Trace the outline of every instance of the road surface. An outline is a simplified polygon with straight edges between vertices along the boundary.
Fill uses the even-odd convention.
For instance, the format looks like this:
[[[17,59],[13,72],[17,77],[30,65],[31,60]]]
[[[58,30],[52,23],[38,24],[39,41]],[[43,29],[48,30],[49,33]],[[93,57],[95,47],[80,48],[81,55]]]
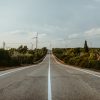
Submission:
[[[85,70],[63,65],[57,62],[52,55],[50,57],[49,53],[41,64],[20,68],[8,70],[6,71],[0,72],[0,100],[100,100],[100,74],[96,72],[90,71]]]

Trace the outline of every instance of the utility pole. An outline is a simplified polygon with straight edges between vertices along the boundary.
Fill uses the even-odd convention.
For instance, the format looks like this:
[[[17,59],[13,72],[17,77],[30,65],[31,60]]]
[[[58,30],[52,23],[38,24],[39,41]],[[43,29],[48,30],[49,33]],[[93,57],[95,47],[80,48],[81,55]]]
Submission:
[[[36,40],[36,50],[38,47],[38,33],[37,31]]]

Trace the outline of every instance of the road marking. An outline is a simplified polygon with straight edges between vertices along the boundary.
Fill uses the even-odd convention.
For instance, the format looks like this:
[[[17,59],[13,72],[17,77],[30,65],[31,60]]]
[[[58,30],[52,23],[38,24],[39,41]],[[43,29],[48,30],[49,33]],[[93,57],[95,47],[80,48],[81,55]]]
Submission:
[[[30,68],[34,66],[37,66],[35,65],[31,66],[22,68],[19,69],[19,68],[15,70],[10,71],[2,74],[0,74],[0,76],[2,76],[13,73],[19,71]]]
[[[6,75],[19,71],[30,68],[34,66],[37,66],[43,63],[43,62],[46,58],[45,56],[44,60],[40,63],[39,64],[26,67],[15,69],[7,70],[10,72],[7,72],[0,74],[0,77]],[[12,71],[11,72],[11,70],[12,70]]]
[[[95,76],[100,78],[100,75],[98,75],[88,71],[89,70],[85,70],[74,68],[73,69],[84,72],[91,75]]]
[[[69,68],[83,72],[94,76],[100,78],[100,75],[96,75],[99,74],[100,74],[100,73],[94,72],[98,74],[94,74],[94,73],[84,69],[75,68],[71,66]],[[67,65],[65,65],[57,61],[55,57],[52,55],[56,62],[58,64],[62,66],[67,67]]]
[[[48,75],[48,100],[52,100],[52,96],[51,89],[51,83],[50,70],[50,53],[49,55],[49,62]]]

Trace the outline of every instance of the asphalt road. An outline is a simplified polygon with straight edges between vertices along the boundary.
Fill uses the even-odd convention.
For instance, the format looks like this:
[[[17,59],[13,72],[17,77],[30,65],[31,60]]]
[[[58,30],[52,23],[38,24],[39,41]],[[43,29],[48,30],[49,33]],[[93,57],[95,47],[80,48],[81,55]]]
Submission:
[[[100,73],[95,72],[87,70],[76,68],[58,63],[54,58],[51,54],[51,56],[47,55],[43,62],[37,65],[30,66],[21,68],[13,69],[1,72],[0,73],[0,100],[100,100]]]

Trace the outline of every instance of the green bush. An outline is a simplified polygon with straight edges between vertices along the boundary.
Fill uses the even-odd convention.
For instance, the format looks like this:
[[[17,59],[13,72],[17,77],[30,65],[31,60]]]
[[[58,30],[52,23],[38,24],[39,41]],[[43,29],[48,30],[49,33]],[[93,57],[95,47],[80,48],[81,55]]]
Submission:
[[[79,56],[77,57],[75,57],[75,65],[78,66],[82,60],[82,58],[81,60]]]
[[[11,58],[8,51],[6,50],[0,49],[0,66],[9,66],[10,64]]]
[[[91,60],[96,60],[96,57],[94,53],[90,53],[90,55],[88,59]]]
[[[32,64],[37,61],[43,58],[47,53],[47,49],[45,48],[39,49],[35,50],[37,49],[33,50],[28,50],[26,45],[25,47],[24,45],[24,49],[21,47],[17,50],[16,49],[12,49],[8,50],[0,49],[0,66],[19,66],[25,64]],[[21,51],[21,50],[25,50],[22,52]]]
[[[90,60],[89,63],[89,67],[93,69],[99,69],[100,71],[100,61],[94,60]]]
[[[53,53],[58,59],[59,57],[59,59],[64,61],[64,63],[77,66],[84,68],[86,68],[99,69],[100,71],[100,61],[98,61],[96,54],[97,52],[99,55],[100,49],[96,48],[93,48],[89,49],[89,52],[84,52],[84,48],[69,48],[65,49],[55,48],[57,49],[53,49]]]
[[[85,58],[84,59],[83,58],[79,64],[80,67],[84,68],[88,68],[89,64],[88,60],[89,59]]]
[[[68,64],[75,65],[76,60],[73,56],[73,58],[70,58],[68,62]]]

